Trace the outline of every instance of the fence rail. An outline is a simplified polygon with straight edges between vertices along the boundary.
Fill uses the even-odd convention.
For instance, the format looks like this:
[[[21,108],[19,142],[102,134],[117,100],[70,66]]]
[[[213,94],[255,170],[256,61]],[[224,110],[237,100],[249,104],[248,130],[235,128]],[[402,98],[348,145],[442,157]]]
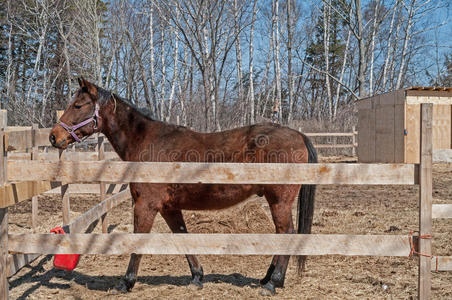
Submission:
[[[431,236],[432,164],[432,104],[422,104],[421,141],[421,161],[419,165],[409,164],[247,164],[225,163],[221,164],[193,163],[156,163],[93,161],[78,162],[61,160],[57,162],[8,160],[6,156],[0,162],[0,183],[5,187],[7,181],[34,181],[51,180],[62,181],[66,184],[70,182],[137,182],[257,184],[391,184],[420,185],[419,231],[422,236]],[[420,238],[414,244],[417,248],[411,249],[411,237],[396,235],[327,235],[217,234],[107,234],[89,235],[77,233],[79,227],[68,235],[30,234],[8,234],[7,218],[8,208],[0,208],[0,298],[8,299],[7,267],[8,251],[22,253],[71,253],[124,254],[128,253],[159,254],[248,254],[327,255],[332,254],[359,255],[407,256],[415,250],[427,255],[431,255],[431,240]],[[430,299],[432,257],[419,256],[419,299]],[[73,221],[85,225],[93,220],[101,217],[110,207],[110,203],[103,202],[88,213]],[[11,145],[29,146],[28,142],[19,141],[18,135],[10,135],[7,141],[1,138],[0,143],[5,143],[8,147],[1,145],[3,149],[15,148]],[[32,148],[39,144],[39,139],[34,139],[37,143],[32,144]],[[447,258],[440,259],[447,265]]]

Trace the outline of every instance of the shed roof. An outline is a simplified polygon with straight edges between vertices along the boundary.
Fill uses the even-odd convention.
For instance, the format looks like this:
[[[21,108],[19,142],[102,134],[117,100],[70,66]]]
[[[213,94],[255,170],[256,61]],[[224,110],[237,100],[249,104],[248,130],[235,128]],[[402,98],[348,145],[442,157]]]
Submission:
[[[424,86],[414,86],[410,87],[397,90],[365,97],[361,99],[356,100],[356,102],[358,102],[370,99],[380,95],[391,93],[393,93],[400,90],[405,91],[405,95],[408,96],[424,96],[429,97],[427,96],[440,97],[452,97],[452,87],[440,87],[432,86],[428,87]]]

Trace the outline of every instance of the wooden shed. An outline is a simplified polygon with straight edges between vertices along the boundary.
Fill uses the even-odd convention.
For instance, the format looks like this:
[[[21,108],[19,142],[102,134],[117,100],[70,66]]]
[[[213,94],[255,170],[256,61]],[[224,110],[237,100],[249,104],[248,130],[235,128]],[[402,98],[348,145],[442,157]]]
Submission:
[[[452,88],[436,87],[411,87],[363,99],[357,101],[357,105],[359,117],[358,126],[358,161],[368,163],[419,163],[420,155],[420,139],[419,135],[420,127],[420,103],[433,103],[433,150],[442,149],[452,149],[452,132],[451,128],[452,120]]]

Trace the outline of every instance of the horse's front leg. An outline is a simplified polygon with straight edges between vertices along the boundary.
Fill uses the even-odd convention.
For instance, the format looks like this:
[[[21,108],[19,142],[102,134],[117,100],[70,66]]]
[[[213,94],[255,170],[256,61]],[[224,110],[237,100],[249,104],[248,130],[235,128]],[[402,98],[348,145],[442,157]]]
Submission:
[[[138,191],[131,183],[130,187],[131,189],[131,193],[135,203],[134,210],[134,233],[149,233],[151,229],[156,215],[158,211],[156,207],[147,202],[141,195],[141,191]],[[124,293],[129,292],[133,287],[136,282],[139,265],[142,255],[137,254],[133,253],[130,258],[129,264],[125,275],[118,284],[115,288],[118,292]]]

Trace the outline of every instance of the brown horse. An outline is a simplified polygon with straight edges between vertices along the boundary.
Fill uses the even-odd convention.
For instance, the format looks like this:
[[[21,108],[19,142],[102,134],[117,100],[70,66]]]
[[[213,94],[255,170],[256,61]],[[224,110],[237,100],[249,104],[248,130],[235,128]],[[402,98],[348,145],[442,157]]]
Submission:
[[[226,162],[255,163],[317,163],[317,156],[314,147],[306,136],[294,130],[274,124],[254,125],[216,133],[198,133],[185,127],[168,124],[154,120],[129,102],[83,79],[79,79],[80,88],[75,94],[72,102],[61,117],[60,122],[53,127],[49,139],[53,146],[64,150],[70,144],[99,131],[106,136],[121,159],[127,161]],[[292,218],[292,204],[298,195],[298,233],[310,233],[311,229],[314,205],[315,185],[288,185],[188,184],[165,184],[131,183],[130,188],[134,203],[134,233],[150,233],[156,214],[160,213],[173,233],[187,233],[181,210],[202,210],[223,209],[234,205],[256,194],[265,197],[269,205],[277,233],[295,233]],[[260,281],[264,288],[275,294],[275,287],[283,287],[289,256],[275,255],[265,277]],[[123,293],[129,291],[135,284],[141,255],[132,254],[126,274],[115,288]],[[203,269],[195,255],[186,255],[192,275],[192,283],[202,288]],[[303,268],[305,257],[301,257],[299,268]]]

